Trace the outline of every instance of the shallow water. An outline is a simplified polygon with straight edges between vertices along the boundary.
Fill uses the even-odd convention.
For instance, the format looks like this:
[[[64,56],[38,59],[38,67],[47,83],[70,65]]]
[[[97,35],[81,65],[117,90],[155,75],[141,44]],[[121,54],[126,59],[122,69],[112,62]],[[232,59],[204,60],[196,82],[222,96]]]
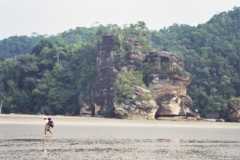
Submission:
[[[197,127],[151,126],[104,126],[70,125],[59,125],[54,128],[54,136],[43,137],[43,127],[40,125],[28,125],[0,124],[0,160],[32,160],[36,159],[43,160],[125,160],[144,160],[148,159],[153,160],[240,160],[240,128],[215,128],[203,127],[197,128]]]

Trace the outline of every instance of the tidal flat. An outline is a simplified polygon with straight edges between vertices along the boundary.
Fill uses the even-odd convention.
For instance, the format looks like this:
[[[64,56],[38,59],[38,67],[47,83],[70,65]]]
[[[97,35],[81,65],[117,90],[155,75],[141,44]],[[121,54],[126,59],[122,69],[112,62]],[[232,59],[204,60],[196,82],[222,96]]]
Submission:
[[[43,124],[42,116],[27,116],[23,115],[19,116],[3,116],[0,116],[0,160],[7,160],[73,160],[144,160],[148,159],[153,160],[239,160],[240,154],[240,124],[236,123],[195,122],[150,121],[132,120],[122,120],[95,118],[64,117],[60,116],[53,117],[56,125],[53,130],[54,135],[45,137],[43,134]]]

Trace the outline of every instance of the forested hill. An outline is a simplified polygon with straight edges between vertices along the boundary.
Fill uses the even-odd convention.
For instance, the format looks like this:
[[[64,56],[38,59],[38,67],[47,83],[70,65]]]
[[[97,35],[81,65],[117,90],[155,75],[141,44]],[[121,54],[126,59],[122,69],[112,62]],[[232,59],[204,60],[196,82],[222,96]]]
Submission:
[[[93,67],[96,64],[94,59],[97,43],[102,34],[113,34],[118,36],[120,45],[128,45],[123,43],[125,36],[132,37],[144,46],[143,50],[147,50],[154,48],[170,51],[183,58],[185,62],[185,68],[192,74],[192,82],[188,91],[193,100],[194,108],[198,109],[203,117],[210,113],[223,113],[225,107],[229,99],[240,96],[240,8],[235,8],[228,12],[224,12],[214,16],[206,23],[194,27],[186,25],[174,25],[167,28],[156,31],[149,30],[142,21],[140,23],[121,28],[116,25],[100,26],[88,28],[81,27],[61,33],[55,36],[45,37],[41,36],[33,37],[12,37],[0,41],[0,57],[11,57],[15,55],[27,54],[14,59],[1,60],[0,78],[5,80],[0,86],[1,93],[0,97],[4,104],[6,112],[17,112],[38,113],[44,110],[49,112],[62,114],[67,113],[71,113],[78,109],[76,100],[79,96],[88,101],[88,93],[91,83],[95,76],[95,71]]]
[[[4,39],[0,41],[0,58],[7,58],[17,56],[23,54],[30,53],[34,47],[35,46],[42,40],[46,40],[50,41],[54,43],[58,43],[77,46],[77,45],[80,46],[92,41],[94,38],[98,29],[102,27],[100,26],[98,27],[87,28],[85,27],[77,27],[76,29],[67,31],[54,36],[44,36],[40,35],[28,36],[14,36]]]
[[[36,46],[38,43],[43,37],[41,36],[30,36],[32,37],[24,36],[13,36],[6,39],[0,41],[0,58],[7,58],[12,57],[23,54],[28,53],[30,53],[34,46]]]
[[[205,114],[211,112],[221,111],[226,104],[228,99],[234,96],[240,96],[240,21],[240,8],[235,8],[234,10],[216,15],[206,23],[193,27],[185,25],[175,25],[157,32],[152,32],[152,41],[154,46],[160,48],[169,50],[184,56],[186,68],[192,75],[193,80],[189,90],[190,94],[194,101],[194,103],[197,108],[201,108],[202,113]]]

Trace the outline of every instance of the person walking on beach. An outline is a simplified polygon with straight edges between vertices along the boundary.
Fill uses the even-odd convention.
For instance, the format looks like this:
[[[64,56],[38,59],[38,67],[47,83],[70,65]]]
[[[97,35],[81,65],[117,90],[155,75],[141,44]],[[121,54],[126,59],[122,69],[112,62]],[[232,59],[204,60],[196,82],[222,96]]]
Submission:
[[[51,130],[54,126],[54,122],[53,122],[52,118],[48,117],[49,118],[44,118],[45,122],[46,121],[44,129],[44,131],[45,137],[47,134],[48,133],[53,134]]]

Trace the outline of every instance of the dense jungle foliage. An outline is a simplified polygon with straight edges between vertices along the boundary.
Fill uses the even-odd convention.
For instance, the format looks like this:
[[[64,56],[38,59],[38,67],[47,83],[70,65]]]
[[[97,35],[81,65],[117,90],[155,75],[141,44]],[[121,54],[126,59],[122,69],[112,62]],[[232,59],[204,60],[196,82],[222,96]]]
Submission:
[[[87,102],[91,100],[91,90],[96,74],[96,70],[95,66],[96,60],[97,45],[103,34],[111,34],[115,35],[120,46],[116,52],[123,56],[127,49],[131,50],[131,42],[126,40],[130,37],[138,42],[142,45],[141,52],[157,49],[169,51],[184,59],[185,63],[185,69],[192,74],[192,82],[188,89],[188,92],[192,98],[194,103],[194,108],[199,110],[202,116],[206,116],[210,113],[222,114],[228,102],[231,98],[240,96],[240,8],[234,8],[233,10],[216,15],[206,23],[199,25],[195,27],[186,25],[175,25],[156,31],[149,30],[143,21],[123,27],[115,25],[109,25],[105,26],[101,25],[89,28],[81,27],[53,36],[19,36],[11,37],[0,41],[0,103],[3,112],[8,113],[14,112],[19,113],[38,113],[61,114],[79,114],[79,104],[82,99]],[[122,88],[126,93],[129,92],[127,88]],[[126,77],[120,77],[125,81]]]

